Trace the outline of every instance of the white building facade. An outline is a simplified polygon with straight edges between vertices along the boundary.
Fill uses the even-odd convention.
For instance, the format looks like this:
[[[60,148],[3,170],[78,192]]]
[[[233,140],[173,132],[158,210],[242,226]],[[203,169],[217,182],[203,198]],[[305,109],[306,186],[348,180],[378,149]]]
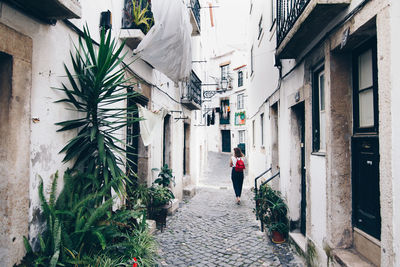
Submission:
[[[396,220],[399,216],[398,182],[395,164],[398,143],[395,134],[398,129],[395,116],[396,85],[399,79],[395,76],[397,65],[397,52],[392,46],[400,42],[394,26],[399,19],[399,4],[395,1],[317,1],[294,1],[276,0],[267,2],[254,0],[250,12],[249,34],[250,64],[253,68],[249,89],[249,131],[251,147],[249,151],[250,163],[250,176],[254,177],[271,167],[271,172],[264,178],[280,173],[271,183],[284,194],[289,207],[291,237],[307,257],[311,265],[322,266],[344,264],[348,266],[358,263],[380,266],[397,266],[399,262],[399,225]]]
[[[30,241],[34,244],[41,224],[38,194],[39,176],[43,178],[45,189],[50,185],[52,175],[58,171],[61,175],[69,165],[61,163],[64,155],[58,153],[73,136],[73,132],[56,133],[58,127],[54,123],[75,118],[78,114],[67,109],[67,104],[53,103],[63,97],[61,92],[51,88],[59,87],[66,78],[63,63],[71,67],[70,54],[82,33],[83,28],[86,24],[94,41],[99,43],[101,14],[105,12],[102,22],[111,27],[112,36],[119,43],[127,41],[124,50],[126,54],[125,63],[129,66],[126,76],[132,78],[132,88],[141,95],[133,105],[140,104],[151,111],[165,110],[167,114],[154,130],[153,138],[150,145],[145,147],[139,134],[135,140],[129,140],[137,149],[137,157],[133,159],[137,164],[136,171],[140,180],[150,186],[158,174],[152,168],[159,168],[166,163],[172,168],[176,181],[173,191],[178,200],[182,199],[184,187],[196,184],[206,161],[207,145],[204,128],[194,126],[201,123],[201,117],[195,114],[201,107],[201,81],[205,79],[204,67],[193,64],[193,74],[189,75],[186,82],[174,82],[166,75],[137,56],[132,52],[145,36],[139,29],[127,29],[123,18],[126,11],[126,1],[84,1],[68,0],[64,1],[50,0],[43,4],[28,4],[24,1],[8,1],[0,2],[0,32],[1,108],[0,113],[3,120],[0,133],[1,162],[0,169],[1,184],[0,189],[1,212],[0,247],[0,266],[11,266],[24,256],[23,236],[29,236]],[[198,60],[204,57],[202,50],[206,39],[201,33],[202,18],[199,0],[176,3],[182,5],[187,17],[192,31],[189,36],[189,40],[192,56],[186,60],[191,65],[191,60]],[[122,129],[117,134],[125,138],[127,130],[140,134],[138,123],[135,129]]]

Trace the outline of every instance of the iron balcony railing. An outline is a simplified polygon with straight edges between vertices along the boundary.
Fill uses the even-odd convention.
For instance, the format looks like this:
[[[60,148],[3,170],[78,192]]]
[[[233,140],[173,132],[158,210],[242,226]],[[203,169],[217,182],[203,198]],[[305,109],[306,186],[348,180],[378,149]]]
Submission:
[[[259,219],[259,191],[261,187],[262,186],[268,183],[277,177],[280,176],[280,171],[279,171],[260,184],[260,186],[258,186],[258,184],[257,180],[261,178],[266,174],[271,171],[272,171],[272,167],[271,167],[265,171],[255,178],[254,183],[254,191],[255,207],[256,219],[258,220],[260,219],[260,224],[261,231],[264,231],[264,223],[262,219],[260,217]]]
[[[187,85],[184,91],[182,98],[182,100],[187,101],[192,101],[201,106],[201,85],[202,83],[198,76],[197,76],[193,70],[192,71],[190,76],[190,80]]]
[[[191,0],[191,8],[197,23],[199,29],[200,31],[200,7],[199,0]]]
[[[292,28],[295,23],[304,10],[307,5],[311,0],[276,0],[277,4],[277,47],[279,46],[288,33]]]

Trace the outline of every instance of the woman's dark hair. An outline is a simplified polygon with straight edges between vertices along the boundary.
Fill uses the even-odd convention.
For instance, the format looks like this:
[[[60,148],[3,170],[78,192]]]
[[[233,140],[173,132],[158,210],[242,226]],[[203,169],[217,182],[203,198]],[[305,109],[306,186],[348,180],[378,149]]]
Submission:
[[[234,147],[234,153],[235,157],[243,157],[244,156],[240,148],[236,147],[235,149]]]

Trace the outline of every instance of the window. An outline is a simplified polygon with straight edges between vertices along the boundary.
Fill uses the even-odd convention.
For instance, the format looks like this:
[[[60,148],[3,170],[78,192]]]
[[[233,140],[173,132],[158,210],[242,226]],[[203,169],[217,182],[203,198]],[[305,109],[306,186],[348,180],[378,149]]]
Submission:
[[[325,82],[324,71],[323,67],[319,67],[313,74],[312,110],[313,114],[313,151],[316,152],[321,151],[325,151],[326,143],[326,125],[325,102],[325,87],[324,89]]]
[[[244,109],[244,94],[238,94],[237,97],[237,109]]]
[[[378,108],[377,86],[376,47],[374,41],[367,42],[367,43],[355,52],[353,61],[354,67],[354,107],[354,129],[356,133],[369,132],[378,132]]]
[[[260,39],[262,32],[263,28],[262,27],[262,16],[261,16],[259,21],[258,30],[258,39]]]
[[[229,99],[223,99],[222,101],[221,99],[220,116],[220,124],[230,124],[230,112]]]
[[[239,143],[245,143],[245,130],[239,130]]]
[[[254,71],[254,60],[253,49],[253,45],[250,52],[251,59],[250,57],[251,65],[250,63],[251,75],[252,75]]]
[[[261,146],[264,146],[264,114],[263,112],[260,116],[260,120],[261,132]]]
[[[252,138],[253,146],[255,146],[255,120],[253,120],[252,123]]]
[[[228,78],[229,64],[221,66],[221,80],[227,79],[225,80],[229,79]]]
[[[240,71],[238,73],[238,87],[244,86],[243,85],[243,73],[244,72]]]

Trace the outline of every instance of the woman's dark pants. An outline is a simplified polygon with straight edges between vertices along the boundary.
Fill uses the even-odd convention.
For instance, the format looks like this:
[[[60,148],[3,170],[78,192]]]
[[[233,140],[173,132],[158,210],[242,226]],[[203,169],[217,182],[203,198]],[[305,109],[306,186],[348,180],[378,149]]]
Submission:
[[[231,178],[232,180],[235,193],[236,197],[240,197],[241,195],[243,183],[244,176],[243,172],[236,172],[234,167],[233,166],[232,171]]]

